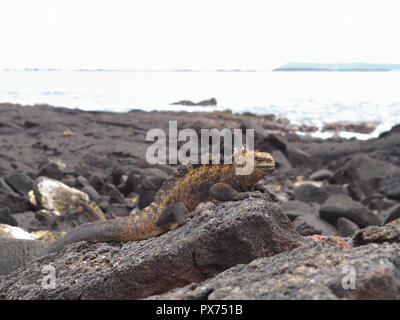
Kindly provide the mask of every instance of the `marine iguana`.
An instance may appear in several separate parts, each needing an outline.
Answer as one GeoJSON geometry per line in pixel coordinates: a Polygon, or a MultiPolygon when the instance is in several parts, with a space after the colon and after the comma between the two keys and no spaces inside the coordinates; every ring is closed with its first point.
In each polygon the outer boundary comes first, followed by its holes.
{"type": "Polygon", "coordinates": [[[263,177],[272,173],[275,169],[275,162],[271,155],[265,152],[258,152],[242,150],[242,155],[249,156],[254,156],[254,169],[250,175],[236,175],[237,164],[233,159],[232,164],[214,164],[184,165],[175,170],[174,174],[164,182],[160,190],[156,193],[154,201],[148,206],[136,214],[111,220],[91,222],[77,227],[49,247],[45,253],[49,253],[58,251],[68,244],[81,241],[96,242],[108,242],[116,240],[125,242],[135,240],[141,240],[160,235],[168,231],[173,230],[184,224],[187,220],[194,216],[194,210],[199,203],[210,201],[216,203],[220,201],[240,200],[250,197],[260,197],[264,195],[258,191],[254,191],[254,187],[263,177]]]}

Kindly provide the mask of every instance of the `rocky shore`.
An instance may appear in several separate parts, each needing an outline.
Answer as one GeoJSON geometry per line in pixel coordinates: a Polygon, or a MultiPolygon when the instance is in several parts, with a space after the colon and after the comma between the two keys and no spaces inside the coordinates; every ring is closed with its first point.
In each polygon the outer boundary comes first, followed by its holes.
{"type": "Polygon", "coordinates": [[[29,107],[0,103],[0,299],[316,299],[400,299],[400,125],[378,138],[364,141],[335,138],[323,140],[306,135],[316,128],[295,125],[274,116],[235,115],[227,111],[204,113],[131,111],[127,113],[87,112],[41,105],[29,107]],[[258,188],[276,195],[276,203],[253,198],[235,202],[203,203],[197,207],[195,217],[180,228],[157,237],[135,242],[90,243],[80,242],[69,245],[57,253],[41,255],[46,247],[67,232],[84,223],[134,214],[149,204],[165,179],[170,175],[173,165],[149,165],[144,157],[150,142],[146,141],[146,134],[150,129],[159,128],[168,133],[169,120],[177,120],[178,130],[191,127],[199,134],[201,129],[255,129],[255,148],[270,153],[276,161],[277,171],[263,179],[258,188]],[[86,212],[69,200],[72,193],[96,203],[99,212],[86,212]],[[46,265],[56,269],[56,288],[44,288],[42,282],[46,265]],[[346,270],[354,270],[355,287],[346,286],[346,270]]]}

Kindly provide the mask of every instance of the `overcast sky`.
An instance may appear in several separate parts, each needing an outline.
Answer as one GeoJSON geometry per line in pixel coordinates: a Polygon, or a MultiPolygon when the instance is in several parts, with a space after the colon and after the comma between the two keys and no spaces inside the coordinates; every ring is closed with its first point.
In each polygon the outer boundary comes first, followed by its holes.
{"type": "Polygon", "coordinates": [[[291,1],[287,0],[272,1],[198,0],[144,0],[140,1],[124,0],[0,0],[0,68],[46,67],[69,68],[105,68],[160,69],[188,68],[195,69],[244,68],[268,70],[289,61],[298,62],[369,62],[400,63],[400,47],[399,40],[400,24],[398,0],[367,1],[341,0],[328,1],[314,0],[291,1]]]}

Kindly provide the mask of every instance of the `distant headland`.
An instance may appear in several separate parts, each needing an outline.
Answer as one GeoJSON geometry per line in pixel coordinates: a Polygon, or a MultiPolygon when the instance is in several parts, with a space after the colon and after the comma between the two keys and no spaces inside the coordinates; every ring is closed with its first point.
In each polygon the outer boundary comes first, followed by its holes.
{"type": "Polygon", "coordinates": [[[332,71],[336,72],[347,71],[366,71],[370,72],[373,71],[380,72],[384,72],[395,71],[400,70],[400,64],[381,64],[373,63],[375,64],[365,63],[342,63],[338,64],[328,63],[297,63],[289,62],[284,65],[280,67],[273,70],[274,71],[332,71]]]}

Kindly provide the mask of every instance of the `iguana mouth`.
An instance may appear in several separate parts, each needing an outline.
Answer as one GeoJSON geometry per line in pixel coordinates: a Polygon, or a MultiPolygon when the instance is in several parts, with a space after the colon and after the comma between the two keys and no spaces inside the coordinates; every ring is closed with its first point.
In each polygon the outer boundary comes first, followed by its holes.
{"type": "Polygon", "coordinates": [[[257,161],[256,164],[257,168],[265,169],[269,169],[273,171],[275,170],[275,162],[273,161],[257,161]]]}
{"type": "Polygon", "coordinates": [[[262,172],[269,173],[273,173],[271,172],[275,171],[275,165],[268,164],[270,165],[257,165],[257,168],[261,169],[262,170],[264,171],[262,172]]]}

